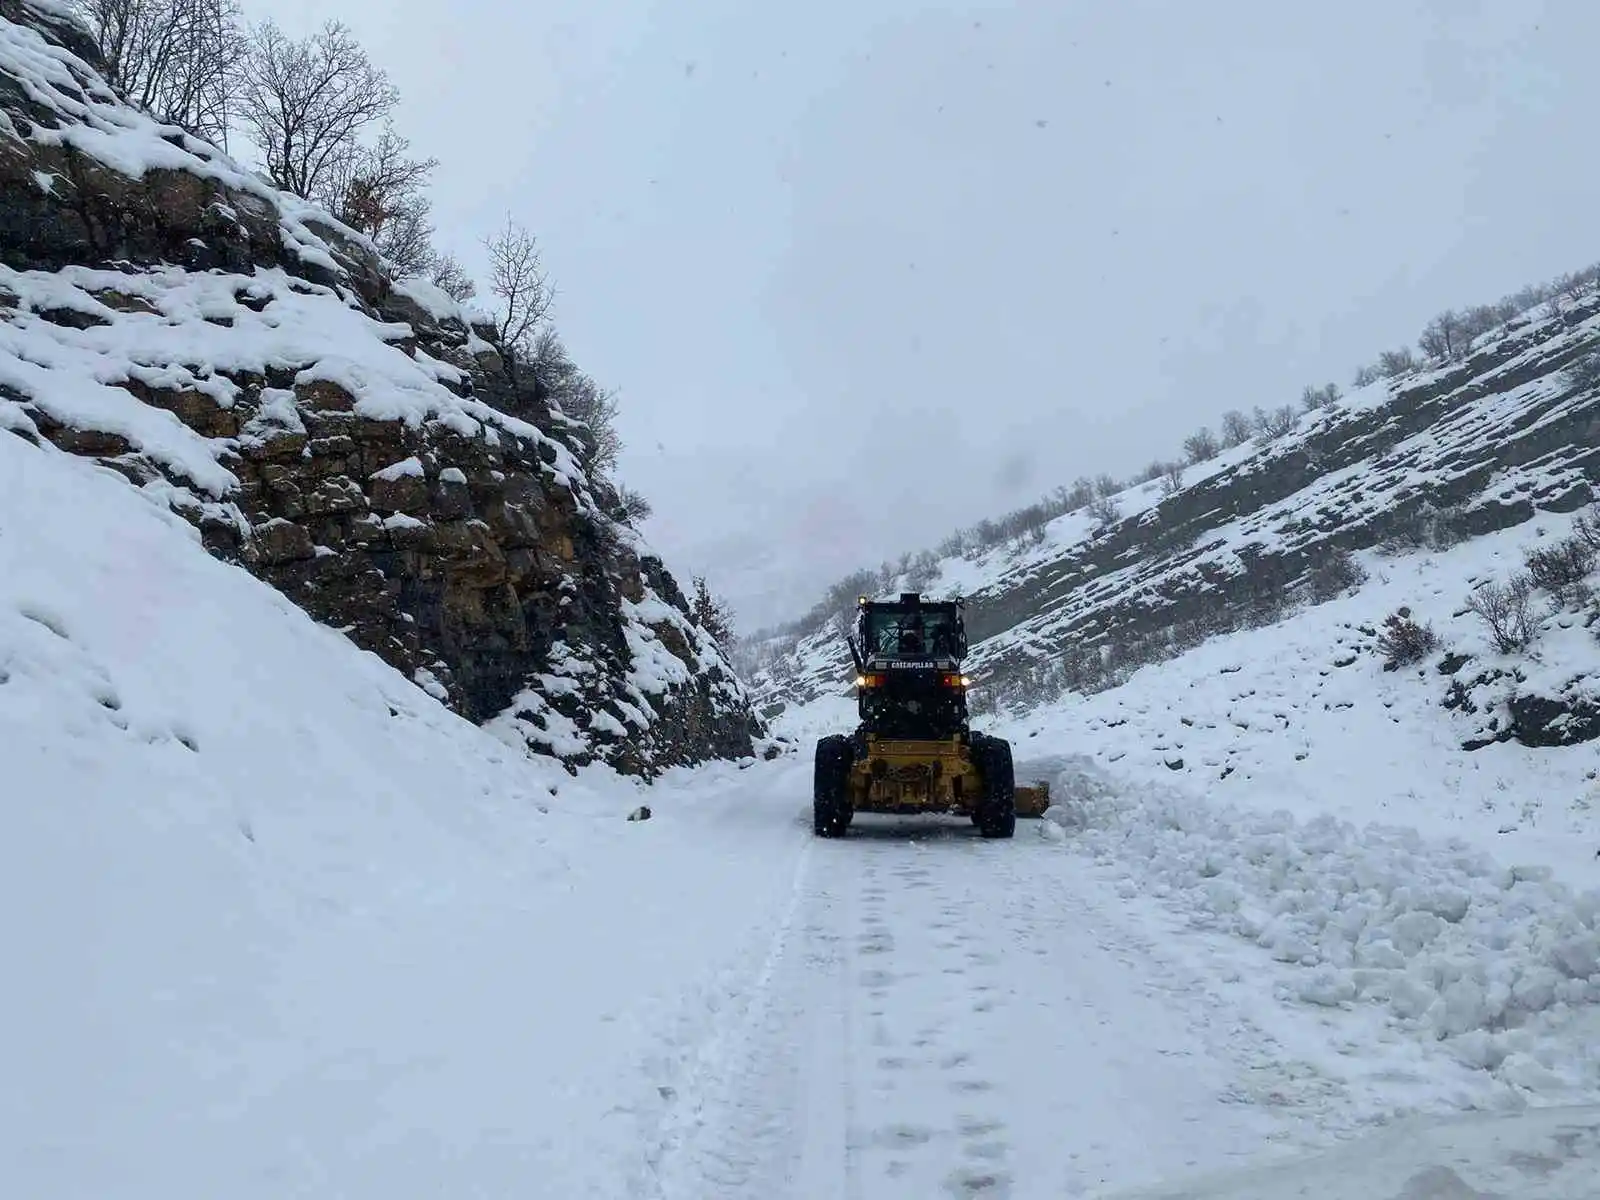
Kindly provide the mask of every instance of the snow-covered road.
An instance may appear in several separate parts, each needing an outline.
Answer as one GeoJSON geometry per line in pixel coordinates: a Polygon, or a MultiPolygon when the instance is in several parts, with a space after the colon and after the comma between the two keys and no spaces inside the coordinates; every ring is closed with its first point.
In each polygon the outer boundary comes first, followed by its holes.
{"type": "MultiPolygon", "coordinates": [[[[1285,970],[1323,979],[1314,964],[1285,966],[1269,946],[1218,933],[1203,906],[1174,886],[1178,873],[1149,830],[1179,830],[1186,822],[1150,799],[1119,794],[1115,818],[1095,814],[1115,785],[1080,760],[1036,764],[1076,798],[1084,828],[1064,834],[1055,823],[1023,822],[1014,842],[984,842],[964,821],[859,818],[847,840],[819,842],[808,835],[807,763],[774,764],[751,772],[760,794],[728,795],[739,816],[717,836],[739,838],[742,825],[783,832],[781,859],[765,877],[773,890],[758,909],[771,919],[764,939],[754,938],[735,1002],[665,1089],[663,1112],[638,1194],[669,1200],[705,1197],[837,1197],[860,1200],[940,1196],[1094,1196],[1209,1174],[1247,1161],[1294,1164],[1308,1148],[1350,1138],[1409,1113],[1520,1109],[1511,1085],[1435,1041],[1400,1029],[1381,1005],[1309,1000],[1283,982],[1285,970]]],[[[1267,845],[1241,815],[1214,813],[1208,861],[1262,863],[1282,883],[1268,850],[1290,860],[1297,830],[1279,830],[1287,850],[1267,845]]],[[[1550,1196],[1600,1184],[1599,1148],[1586,1133],[1576,1166],[1546,1172],[1550,1196]]],[[[1360,843],[1313,846],[1328,873],[1381,873],[1382,855],[1360,843]]],[[[1414,1175],[1467,1169],[1459,1155],[1406,1163],[1391,1136],[1387,1161],[1397,1189],[1414,1175]]],[[[1557,921],[1561,893],[1515,886],[1513,907],[1557,921]]],[[[1411,843],[1408,882],[1427,884],[1431,847],[1411,843]]],[[[1451,948],[1458,962],[1492,957],[1468,944],[1451,948]]],[[[1438,847],[1439,862],[1454,863],[1459,850],[1438,847]]],[[[1369,921],[1374,937],[1386,932],[1381,914],[1369,921]]],[[[1245,900],[1283,908],[1272,894],[1245,900]]],[[[1561,1139],[1541,1125],[1528,1137],[1561,1139]]],[[[1476,898],[1492,921],[1492,896],[1476,898]]],[[[1564,1053],[1546,1040],[1539,1055],[1564,1053]]]]}
{"type": "MultiPolygon", "coordinates": [[[[678,1098],[687,1111],[662,1162],[658,1195],[669,1197],[798,1197],[1064,1196],[1104,1184],[1155,1179],[1259,1153],[1281,1125],[1266,1109],[1237,1103],[1243,1062],[1227,1053],[1228,1030],[1249,1024],[1244,1015],[1210,1008],[1202,980],[1173,976],[1124,925],[1114,890],[1068,868],[1058,849],[1025,826],[1016,842],[985,842],[964,822],[859,818],[848,840],[804,844],[792,902],[757,978],[746,1024],[727,1032],[692,1094],[678,1098]]],[[[765,800],[785,817],[801,815],[802,788],[765,800]]]]}

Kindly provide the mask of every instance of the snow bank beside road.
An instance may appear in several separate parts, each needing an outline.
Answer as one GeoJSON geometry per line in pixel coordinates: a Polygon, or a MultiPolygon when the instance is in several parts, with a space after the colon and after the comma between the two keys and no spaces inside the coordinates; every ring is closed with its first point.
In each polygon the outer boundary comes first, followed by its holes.
{"type": "Polygon", "coordinates": [[[1333,1010],[1379,1010],[1393,1027],[1429,1041],[1443,1042],[1460,1062],[1488,1073],[1514,1095],[1549,1100],[1600,1096],[1600,892],[1575,893],[1538,868],[1504,868],[1463,842],[1429,841],[1413,830],[1355,825],[1326,816],[1310,820],[1205,802],[1170,790],[1116,781],[1084,759],[1057,772],[1046,832],[1113,873],[1127,897],[1151,896],[1177,913],[1190,930],[1239,937],[1263,949],[1278,966],[1273,977],[1281,1000],[1333,1010]]]}
{"type": "Polygon", "coordinates": [[[730,767],[652,789],[653,821],[625,822],[641,790],[596,768],[578,780],[475,727],[247,573],[209,557],[185,522],[108,470],[0,430],[0,937],[15,965],[0,992],[0,1196],[375,1197],[638,1195],[675,1089],[720,1016],[740,1004],[791,888],[788,863],[808,844],[800,827],[770,821],[729,852],[703,830],[740,820],[746,776],[730,767]]]}
{"type": "Polygon", "coordinates": [[[1503,1197],[1519,1200],[1592,1200],[1600,1191],[1600,1111],[1590,1106],[1538,1110],[1513,1116],[1473,1116],[1445,1122],[1411,1122],[1325,1154],[1268,1166],[1204,1176],[1183,1183],[1116,1193],[1105,1200],[1285,1200],[1297,1196],[1313,1200],[1488,1200],[1503,1197]]]}

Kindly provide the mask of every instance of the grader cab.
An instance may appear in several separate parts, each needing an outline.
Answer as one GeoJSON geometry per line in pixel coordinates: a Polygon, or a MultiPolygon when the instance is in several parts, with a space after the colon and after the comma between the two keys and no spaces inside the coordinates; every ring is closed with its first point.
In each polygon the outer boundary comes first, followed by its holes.
{"type": "Polygon", "coordinates": [[[814,826],[817,836],[842,837],[856,813],[967,815],[985,838],[1012,838],[1017,816],[1040,816],[1049,802],[1047,786],[1016,787],[1010,744],[1006,740],[970,730],[967,695],[971,682],[960,667],[968,649],[961,601],[930,601],[914,592],[889,602],[861,599],[850,647],[856,670],[856,693],[860,723],[853,734],[822,737],[815,752],[814,826]]]}

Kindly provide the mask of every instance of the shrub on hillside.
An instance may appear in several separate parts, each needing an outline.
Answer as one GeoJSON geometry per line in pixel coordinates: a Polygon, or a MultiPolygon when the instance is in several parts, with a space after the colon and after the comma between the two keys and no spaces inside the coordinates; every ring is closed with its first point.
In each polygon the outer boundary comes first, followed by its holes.
{"type": "Polygon", "coordinates": [[[1219,442],[1209,429],[1204,427],[1185,439],[1183,448],[1187,461],[1191,465],[1206,461],[1216,456],[1220,448],[1219,442]]]}
{"type": "Polygon", "coordinates": [[[1600,553],[1600,508],[1579,516],[1574,526],[1573,537],[1582,540],[1598,553],[1600,553]]]}
{"type": "Polygon", "coordinates": [[[1401,607],[1386,618],[1375,642],[1375,649],[1384,660],[1384,670],[1391,671],[1421,661],[1438,646],[1438,638],[1431,626],[1420,624],[1414,620],[1408,607],[1401,607]]]}
{"type": "Polygon", "coordinates": [[[1303,390],[1301,401],[1302,407],[1308,412],[1330,408],[1337,404],[1341,396],[1340,388],[1331,382],[1320,388],[1308,386],[1303,390]]]}
{"type": "Polygon", "coordinates": [[[630,524],[636,525],[653,515],[653,507],[645,496],[623,485],[618,485],[616,489],[618,507],[621,519],[630,524]]]}
{"type": "Polygon", "coordinates": [[[938,575],[938,558],[932,551],[924,550],[917,553],[912,559],[906,574],[906,583],[909,590],[920,592],[926,589],[938,575]]]}
{"type": "Polygon", "coordinates": [[[1222,444],[1229,448],[1241,445],[1254,436],[1250,417],[1240,410],[1234,409],[1223,414],[1221,421],[1222,444]]]}
{"type": "Polygon", "coordinates": [[[1575,534],[1551,546],[1528,551],[1524,559],[1528,574],[1535,586],[1548,592],[1562,604],[1581,603],[1589,594],[1588,580],[1596,565],[1600,552],[1585,535],[1575,534]]]}
{"type": "Polygon", "coordinates": [[[1079,641],[1073,641],[1063,653],[1060,665],[1063,684],[1068,690],[1087,695],[1102,689],[1106,680],[1106,670],[1103,655],[1098,647],[1090,647],[1079,641]]]}
{"type": "Polygon", "coordinates": [[[692,584],[691,613],[694,619],[713,639],[720,647],[727,648],[735,641],[734,615],[730,605],[722,598],[711,591],[704,576],[693,576],[692,584]]]}
{"type": "Polygon", "coordinates": [[[1263,628],[1277,623],[1289,615],[1292,607],[1290,598],[1282,588],[1270,583],[1266,583],[1253,588],[1246,601],[1244,624],[1247,628],[1263,628]]]}
{"type": "Polygon", "coordinates": [[[1378,547],[1381,553],[1391,556],[1427,549],[1443,552],[1467,539],[1466,509],[1456,504],[1440,508],[1426,502],[1396,517],[1378,547]]]}
{"type": "Polygon", "coordinates": [[[1298,415],[1293,405],[1283,405],[1270,411],[1265,410],[1258,406],[1253,413],[1254,432],[1268,439],[1277,439],[1285,436],[1295,428],[1298,419],[1298,415]]]}
{"type": "Polygon", "coordinates": [[[1467,316],[1452,310],[1447,310],[1434,318],[1424,330],[1418,340],[1419,347],[1429,359],[1442,362],[1458,361],[1465,357],[1476,327],[1476,332],[1483,332],[1467,316]]]}
{"type": "Polygon", "coordinates": [[[1095,499],[1094,483],[1086,477],[1078,477],[1071,486],[1058,489],[1057,500],[1063,512],[1074,511],[1085,507],[1095,499]]]}
{"type": "Polygon", "coordinates": [[[1417,364],[1415,356],[1408,346],[1398,350],[1386,351],[1380,355],[1377,367],[1381,377],[1392,379],[1414,370],[1417,364]]]}
{"type": "Polygon", "coordinates": [[[1306,593],[1313,604],[1328,602],[1357,588],[1367,580],[1368,574],[1349,550],[1339,549],[1320,561],[1308,572],[1305,585],[1306,593]]]}
{"type": "Polygon", "coordinates": [[[1097,530],[1106,528],[1120,519],[1120,509],[1116,496],[1101,496],[1088,505],[1088,514],[1094,522],[1097,530]]]}
{"type": "Polygon", "coordinates": [[[1600,350],[1591,350],[1578,357],[1565,369],[1565,373],[1573,386],[1587,390],[1600,387],[1600,350]]]}
{"type": "Polygon", "coordinates": [[[1499,652],[1507,654],[1526,649],[1538,634],[1532,603],[1534,587],[1531,576],[1523,573],[1515,576],[1504,585],[1489,581],[1476,589],[1468,599],[1467,609],[1480,617],[1488,628],[1494,645],[1499,652]]]}

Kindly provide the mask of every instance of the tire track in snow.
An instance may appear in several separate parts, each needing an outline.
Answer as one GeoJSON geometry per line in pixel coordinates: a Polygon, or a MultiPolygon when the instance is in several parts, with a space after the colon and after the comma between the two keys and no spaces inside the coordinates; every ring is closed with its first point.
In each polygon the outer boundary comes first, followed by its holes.
{"type": "MultiPolygon", "coordinates": [[[[970,919],[977,898],[945,883],[921,842],[883,840],[881,827],[863,826],[855,844],[842,846],[834,863],[847,874],[859,867],[859,914],[854,935],[858,1011],[863,1011],[866,1047],[858,1037],[850,1088],[864,1117],[851,1132],[866,1190],[872,1197],[898,1195],[1009,1196],[1011,1188],[1002,1081],[984,1070],[975,1049],[976,1025],[1005,1018],[1007,995],[994,970],[1001,958],[983,947],[970,919]]],[[[975,842],[962,848],[985,857],[1002,848],[975,842]]]]}
{"type": "MultiPolygon", "coordinates": [[[[1102,882],[1064,871],[1056,848],[1025,833],[1012,842],[985,842],[964,824],[859,820],[849,839],[819,845],[809,882],[835,899],[807,928],[828,928],[847,941],[849,1069],[834,1107],[853,1111],[845,1154],[859,1195],[879,1200],[907,1197],[1070,1197],[1100,1186],[1146,1183],[1166,1173],[1231,1164],[1284,1138],[1292,1124],[1269,1105],[1238,1102],[1252,1069],[1271,1048],[1236,1010],[1199,980],[1149,957],[1151,946],[1102,882]]],[[[779,1196],[845,1195],[829,1183],[835,1165],[814,1154],[795,1163],[779,1196]]]]}
{"type": "Polygon", "coordinates": [[[1028,824],[1012,842],[984,842],[964,823],[860,819],[843,841],[817,842],[797,823],[793,835],[807,843],[794,867],[790,896],[743,991],[679,1076],[652,1144],[650,1185],[638,1193],[659,1200],[772,1200],[826,1196],[852,1200],[1061,1197],[1155,1181],[1167,1174],[1231,1165],[1288,1138],[1338,1098],[1290,1091],[1269,1064],[1280,1053],[1235,1000],[1162,952],[1160,936],[1102,880],[1078,870],[1028,824]]]}
{"type": "MultiPolygon", "coordinates": [[[[816,903],[805,884],[814,847],[807,843],[795,862],[787,905],[773,930],[761,965],[738,991],[736,1004],[690,1056],[690,1065],[675,1084],[661,1087],[665,1110],[647,1159],[647,1194],[657,1200],[698,1200],[709,1195],[729,1198],[771,1196],[771,1165],[783,1157],[780,1147],[793,1135],[786,1118],[796,1098],[793,1063],[770,1058],[763,1052],[780,1030],[792,1030],[806,1015],[796,1008],[784,977],[793,974],[796,924],[808,902],[816,903]]],[[[816,957],[810,934],[806,934],[807,964],[827,973],[827,956],[816,957]]]]}

